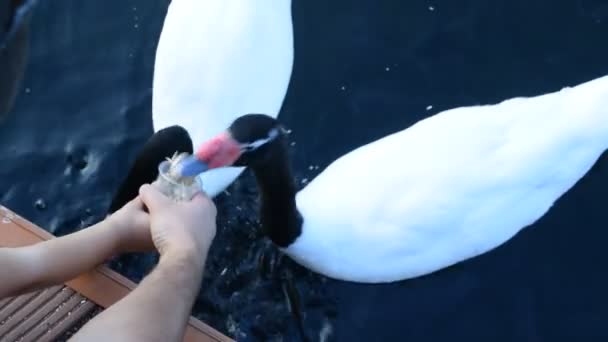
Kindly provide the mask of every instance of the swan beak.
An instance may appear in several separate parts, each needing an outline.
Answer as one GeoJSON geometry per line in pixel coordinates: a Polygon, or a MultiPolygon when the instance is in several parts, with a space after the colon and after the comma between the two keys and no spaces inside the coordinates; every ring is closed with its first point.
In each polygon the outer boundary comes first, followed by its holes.
{"type": "Polygon", "coordinates": [[[188,156],[181,161],[178,166],[179,168],[179,174],[183,177],[193,177],[198,175],[208,170],[209,168],[205,162],[201,161],[194,156],[188,156]]]}
{"type": "Polygon", "coordinates": [[[241,155],[241,148],[238,142],[227,132],[223,132],[202,144],[195,153],[195,154],[184,159],[180,164],[180,172],[182,176],[193,176],[211,169],[228,166],[232,165],[241,155]]]}

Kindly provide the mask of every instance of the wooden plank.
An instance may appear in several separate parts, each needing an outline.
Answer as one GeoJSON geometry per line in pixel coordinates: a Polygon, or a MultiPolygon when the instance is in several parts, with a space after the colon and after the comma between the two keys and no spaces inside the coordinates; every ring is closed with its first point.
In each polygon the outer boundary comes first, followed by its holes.
{"type": "Polygon", "coordinates": [[[8,334],[31,314],[32,307],[36,307],[40,305],[45,299],[43,293],[46,291],[40,291],[35,293],[35,296],[28,302],[20,307],[17,311],[13,313],[9,313],[8,310],[4,310],[0,311],[0,321],[4,322],[0,327],[0,340],[6,336],[8,334]]]}
{"type": "Polygon", "coordinates": [[[18,311],[30,301],[37,293],[28,293],[30,294],[23,295],[16,298],[3,308],[1,315],[0,324],[0,335],[2,335],[4,331],[4,327],[9,325],[8,323],[18,311]]]}
{"type": "Polygon", "coordinates": [[[70,288],[64,288],[48,299],[48,301],[29,316],[27,320],[15,330],[11,331],[11,335],[16,337],[15,340],[23,338],[23,341],[36,341],[36,336],[30,333],[45,324],[45,319],[58,309],[61,304],[71,297],[75,293],[70,288]]]}
{"type": "Polygon", "coordinates": [[[54,341],[72,327],[76,323],[90,313],[96,306],[94,303],[79,295],[78,301],[76,307],[66,313],[63,317],[50,332],[42,336],[38,341],[43,342],[49,341],[50,342],[54,341]]]}
{"type": "Polygon", "coordinates": [[[0,310],[2,310],[10,301],[14,299],[15,298],[10,297],[8,298],[0,299],[0,310]]]}
{"type": "Polygon", "coordinates": [[[82,300],[84,298],[74,292],[70,297],[64,298],[59,302],[55,302],[55,309],[50,312],[45,318],[25,335],[26,339],[34,341],[52,340],[51,336],[56,336],[60,335],[69,328],[60,324],[62,322],[69,312],[75,310],[82,300]],[[64,330],[60,330],[63,326],[64,330]]]}
{"type": "MultiPolygon", "coordinates": [[[[62,295],[67,298],[68,298],[76,293],[74,291],[64,286],[54,286],[54,287],[41,291],[39,295],[20,311],[24,313],[24,314],[19,321],[13,322],[17,324],[9,330],[6,335],[0,335],[0,340],[13,341],[19,340],[29,331],[35,328],[37,324],[40,324],[43,318],[53,310],[55,309],[55,304],[57,301],[61,302],[61,299],[57,300],[55,298],[62,295]]],[[[22,340],[26,341],[27,339],[22,340]]]]}

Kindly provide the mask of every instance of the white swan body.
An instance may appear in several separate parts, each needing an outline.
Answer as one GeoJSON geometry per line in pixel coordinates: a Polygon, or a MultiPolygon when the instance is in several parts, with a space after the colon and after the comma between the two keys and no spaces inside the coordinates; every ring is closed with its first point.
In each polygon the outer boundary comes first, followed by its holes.
{"type": "Polygon", "coordinates": [[[304,219],[301,235],[283,251],[302,265],[333,278],[366,283],[390,282],[424,275],[491,250],[507,241],[522,229],[538,220],[549,210],[553,203],[583,177],[608,147],[608,76],[561,91],[531,98],[516,98],[494,105],[467,107],[448,110],[421,121],[409,128],[354,150],[334,162],[296,196],[297,206],[304,219]]]}
{"type": "MultiPolygon", "coordinates": [[[[261,112],[276,117],[280,111],[290,80],[293,63],[293,33],[290,0],[173,0],[166,16],[156,55],[153,85],[153,125],[155,131],[174,125],[180,125],[188,131],[195,146],[208,139],[220,129],[228,125],[239,116],[251,112],[261,112]]],[[[204,191],[212,197],[221,192],[237,178],[244,168],[238,167],[211,170],[201,175],[204,191]]]]}

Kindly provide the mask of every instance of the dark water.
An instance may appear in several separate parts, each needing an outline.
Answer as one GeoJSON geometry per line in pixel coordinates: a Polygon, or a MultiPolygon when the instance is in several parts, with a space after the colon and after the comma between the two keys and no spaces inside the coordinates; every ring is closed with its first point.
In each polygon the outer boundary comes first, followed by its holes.
{"type": "MultiPolygon", "coordinates": [[[[284,259],[277,262],[275,248],[259,236],[255,213],[256,187],[247,173],[216,201],[220,210],[220,231],[194,313],[219,330],[241,340],[300,340],[299,325],[313,341],[323,326],[332,326],[332,340],[485,341],[603,341],[608,340],[608,260],[604,251],[608,240],[606,198],[608,191],[608,157],[604,156],[592,171],[540,221],[494,251],[429,276],[389,285],[360,285],[334,281],[315,275],[284,259]],[[293,314],[288,311],[284,293],[297,293],[301,312],[293,314]]],[[[292,129],[294,166],[299,180],[311,179],[334,159],[356,147],[406,127],[427,116],[457,106],[493,103],[515,96],[537,95],[608,74],[608,2],[602,0],[471,1],[293,0],[296,55],[292,79],[280,120],[292,129]]],[[[0,126],[0,202],[59,236],[101,220],[112,196],[138,150],[151,132],[151,84],[155,47],[169,0],[109,0],[102,2],[59,0],[41,1],[33,18],[30,60],[15,108],[0,126]]],[[[153,262],[152,255],[121,257],[112,266],[135,281],[141,278],[153,262]]]]}

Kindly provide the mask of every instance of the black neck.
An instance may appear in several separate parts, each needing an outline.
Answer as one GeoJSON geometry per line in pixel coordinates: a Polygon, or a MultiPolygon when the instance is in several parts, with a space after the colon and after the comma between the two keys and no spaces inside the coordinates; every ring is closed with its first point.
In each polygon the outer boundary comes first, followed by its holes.
{"type": "Polygon", "coordinates": [[[277,245],[281,247],[286,247],[296,240],[301,233],[302,225],[302,219],[300,214],[297,209],[295,200],[296,190],[287,154],[287,149],[283,141],[277,141],[273,143],[272,149],[264,161],[251,166],[257,180],[258,185],[260,189],[261,199],[260,217],[264,233],[277,245]]]}
{"type": "Polygon", "coordinates": [[[123,182],[116,193],[109,208],[108,213],[113,213],[121,208],[138,195],[140,186],[146,183],[152,183],[157,178],[158,172],[158,165],[167,158],[172,157],[175,152],[186,152],[191,154],[193,151],[192,141],[187,131],[180,126],[171,126],[160,130],[152,135],[144,145],[141,150],[123,182]]]}

